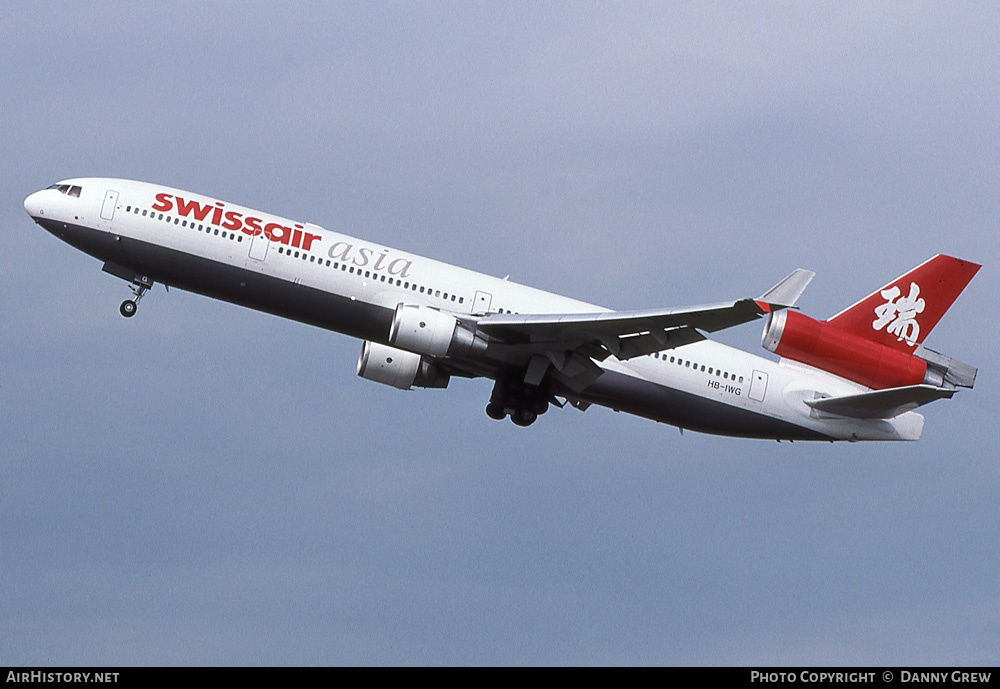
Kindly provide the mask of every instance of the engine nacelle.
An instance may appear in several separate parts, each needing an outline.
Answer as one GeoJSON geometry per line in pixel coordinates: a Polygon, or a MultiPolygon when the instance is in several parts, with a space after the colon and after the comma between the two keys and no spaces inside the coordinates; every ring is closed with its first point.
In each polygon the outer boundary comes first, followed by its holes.
{"type": "Polygon", "coordinates": [[[400,304],[396,309],[390,329],[388,340],[394,346],[409,351],[436,357],[450,356],[482,356],[486,353],[487,341],[479,333],[469,329],[453,315],[425,306],[400,304]]]}
{"type": "Polygon", "coordinates": [[[405,390],[415,387],[432,388],[446,388],[451,376],[442,372],[435,363],[415,353],[368,341],[364,341],[358,363],[357,372],[360,377],[405,390]]]}
{"type": "Polygon", "coordinates": [[[762,339],[762,347],[785,358],[812,366],[853,381],[873,389],[881,389],[926,383],[941,385],[941,376],[934,371],[929,371],[926,361],[911,354],[874,341],[824,322],[815,320],[798,312],[784,309],[770,314],[766,323],[762,339]]]}

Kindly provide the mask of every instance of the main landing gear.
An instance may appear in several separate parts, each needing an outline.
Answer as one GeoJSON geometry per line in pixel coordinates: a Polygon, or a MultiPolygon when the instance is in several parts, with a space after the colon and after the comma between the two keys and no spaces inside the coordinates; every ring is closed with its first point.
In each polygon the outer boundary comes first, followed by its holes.
{"type": "Polygon", "coordinates": [[[545,385],[537,386],[525,383],[515,376],[501,374],[496,380],[490,402],[486,407],[486,414],[492,419],[501,420],[509,415],[512,422],[516,425],[524,427],[533,424],[539,415],[543,414],[548,410],[550,393],[545,385]]]}

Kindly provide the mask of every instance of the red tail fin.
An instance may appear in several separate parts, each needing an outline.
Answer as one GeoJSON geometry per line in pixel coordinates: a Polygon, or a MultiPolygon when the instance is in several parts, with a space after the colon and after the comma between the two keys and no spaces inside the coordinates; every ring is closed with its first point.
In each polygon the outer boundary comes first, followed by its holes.
{"type": "Polygon", "coordinates": [[[886,345],[909,352],[927,336],[961,293],[981,266],[971,262],[939,254],[828,320],[831,325],[886,345]]]}

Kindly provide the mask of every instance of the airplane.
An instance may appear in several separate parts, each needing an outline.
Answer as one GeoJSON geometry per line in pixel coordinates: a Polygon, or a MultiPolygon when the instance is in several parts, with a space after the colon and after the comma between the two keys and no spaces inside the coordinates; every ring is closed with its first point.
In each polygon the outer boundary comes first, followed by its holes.
{"type": "Polygon", "coordinates": [[[934,257],[827,320],[815,320],[794,307],[815,273],[800,268],[758,297],[693,307],[630,311],[615,311],[324,229],[191,192],[143,182],[108,178],[81,178],[62,181],[29,195],[23,204],[30,217],[49,233],[103,262],[102,270],[128,282],[133,296],[120,304],[121,316],[133,317],[142,298],[157,282],[362,339],[357,375],[400,389],[447,387],[452,377],[494,380],[486,414],[526,427],[553,406],[582,409],[597,405],[697,432],[757,439],[843,441],[920,439],[925,418],[914,409],[974,385],[977,369],[924,347],[922,343],[981,266],[943,254],[934,257]],[[762,345],[780,358],[776,361],[714,342],[706,334],[764,318],[762,345]]]}

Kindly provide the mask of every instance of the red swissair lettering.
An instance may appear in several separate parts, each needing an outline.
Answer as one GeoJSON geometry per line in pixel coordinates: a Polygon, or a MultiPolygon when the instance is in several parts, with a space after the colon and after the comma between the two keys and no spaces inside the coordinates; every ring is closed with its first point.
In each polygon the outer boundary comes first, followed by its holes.
{"type": "Polygon", "coordinates": [[[244,216],[241,212],[225,209],[225,204],[217,201],[212,205],[191,201],[166,193],[157,193],[155,197],[156,201],[152,206],[153,211],[168,212],[175,210],[181,216],[204,222],[211,215],[210,224],[235,232],[240,231],[250,236],[264,235],[268,240],[308,251],[311,251],[313,243],[321,241],[321,236],[307,232],[302,224],[295,223],[292,228],[275,222],[265,222],[263,219],[251,216],[244,216]]]}

